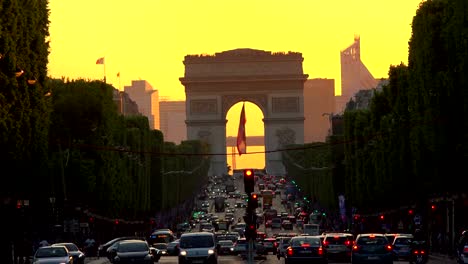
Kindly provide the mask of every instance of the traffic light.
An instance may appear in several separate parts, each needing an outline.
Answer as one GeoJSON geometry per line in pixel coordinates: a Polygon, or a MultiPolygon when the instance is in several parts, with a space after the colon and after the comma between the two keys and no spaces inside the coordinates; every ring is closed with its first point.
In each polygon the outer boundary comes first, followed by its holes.
{"type": "Polygon", "coordinates": [[[245,193],[250,195],[254,190],[255,181],[254,180],[254,173],[253,169],[244,169],[243,173],[244,175],[244,183],[245,193]]]}
{"type": "Polygon", "coordinates": [[[256,231],[257,233],[256,227],[256,223],[248,223],[246,227],[244,235],[247,240],[255,240],[256,238],[256,231]]]}
{"type": "Polygon", "coordinates": [[[249,195],[248,206],[247,210],[250,211],[255,211],[256,208],[258,208],[258,195],[256,193],[252,193],[249,195]]]}

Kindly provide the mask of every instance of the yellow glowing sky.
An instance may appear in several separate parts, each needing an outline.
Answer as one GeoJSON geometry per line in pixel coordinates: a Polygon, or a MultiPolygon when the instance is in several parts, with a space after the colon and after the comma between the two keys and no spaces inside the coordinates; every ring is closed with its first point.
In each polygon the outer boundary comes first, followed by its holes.
{"type": "Polygon", "coordinates": [[[49,0],[50,16],[50,50],[48,70],[51,77],[61,77],[93,79],[103,79],[104,66],[94,64],[98,58],[105,57],[105,69],[107,81],[118,88],[131,84],[131,80],[147,80],[164,97],[168,97],[172,100],[185,100],[184,88],[178,79],[184,75],[184,56],[194,54],[210,54],[240,48],[249,48],[270,51],[290,51],[301,52],[304,58],[303,70],[311,78],[330,78],[336,80],[336,94],[340,93],[340,63],[339,52],[351,44],[355,34],[361,35],[361,59],[376,78],[387,77],[389,66],[407,62],[408,50],[408,41],[411,35],[411,22],[421,0],[261,0],[164,0],[82,0],[78,1],[58,0],[49,0]],[[118,71],[121,77],[117,78],[118,71]]]}
{"type": "MultiPolygon", "coordinates": [[[[131,84],[131,80],[146,80],[159,92],[159,96],[175,100],[185,100],[185,91],[178,78],[185,76],[183,61],[186,55],[215,53],[240,48],[249,48],[275,52],[284,51],[302,52],[304,58],[303,70],[311,78],[326,78],[335,79],[335,92],[340,95],[340,51],[352,44],[355,33],[361,36],[361,59],[375,78],[387,78],[389,66],[407,62],[409,41],[411,34],[411,23],[421,0],[240,0],[233,1],[223,0],[82,0],[78,1],[58,0],[49,0],[50,16],[50,51],[48,69],[49,76],[55,78],[68,77],[72,79],[102,79],[104,75],[104,65],[95,65],[98,58],[105,57],[105,70],[107,81],[119,89],[131,84]],[[120,71],[120,80],[116,75],[120,71]]],[[[259,126],[263,117],[259,108],[252,104],[246,104],[246,135],[263,135],[263,126],[259,126]]],[[[237,168],[248,167],[262,168],[264,164],[264,154],[237,156],[237,168]]],[[[227,135],[236,137],[241,103],[230,108],[227,117],[227,135]]],[[[247,140],[247,151],[263,151],[264,147],[249,147],[247,140]]],[[[232,160],[229,155],[227,164],[232,165],[232,160]]]]}

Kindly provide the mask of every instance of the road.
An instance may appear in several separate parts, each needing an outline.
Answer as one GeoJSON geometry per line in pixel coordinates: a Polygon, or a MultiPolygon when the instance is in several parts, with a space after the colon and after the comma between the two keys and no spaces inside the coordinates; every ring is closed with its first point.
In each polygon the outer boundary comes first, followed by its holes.
{"type": "MultiPolygon", "coordinates": [[[[244,263],[248,262],[244,260],[237,256],[219,256],[218,260],[218,264],[244,263]]],[[[447,264],[456,263],[456,261],[445,256],[430,256],[430,260],[429,260],[428,264],[447,264]]],[[[266,260],[255,260],[255,263],[269,264],[271,263],[280,264],[284,264],[284,259],[278,260],[275,255],[268,255],[266,260]]],[[[159,263],[178,263],[177,256],[165,256],[160,259],[159,263]]],[[[88,260],[86,264],[109,264],[111,263],[104,258],[96,260],[88,260]]],[[[395,261],[394,264],[407,264],[407,261],[395,261]]],[[[344,263],[342,262],[329,262],[330,264],[337,263],[344,263]]]]}
{"type": "MultiPolygon", "coordinates": [[[[218,256],[218,264],[239,263],[247,263],[247,261],[242,259],[238,256],[218,256]]],[[[294,230],[273,229],[269,228],[265,228],[262,224],[258,230],[264,232],[270,237],[273,233],[286,232],[294,232],[300,234],[302,230],[294,226],[294,230]]],[[[445,264],[456,263],[456,261],[446,256],[430,256],[429,264],[445,264]]],[[[266,256],[266,259],[255,260],[255,263],[260,263],[265,264],[274,263],[278,264],[279,263],[284,264],[284,257],[278,260],[276,255],[270,254],[266,256]]],[[[281,203],[280,195],[276,195],[273,201],[273,206],[280,212],[284,211],[288,211],[281,203]]],[[[160,259],[159,263],[178,263],[177,256],[165,256],[160,259]]],[[[108,260],[104,258],[100,258],[102,259],[88,260],[86,264],[109,264],[108,260]]],[[[245,208],[236,208],[235,213],[236,221],[243,216],[245,212],[245,208]]],[[[242,180],[236,180],[235,183],[237,190],[243,191],[244,189],[242,180]]],[[[408,263],[408,261],[394,261],[394,264],[399,264],[408,263]]],[[[216,213],[220,219],[224,218],[224,213],[220,212],[221,213],[216,213]]],[[[236,199],[227,199],[231,204],[235,204],[236,199]]],[[[215,213],[212,205],[210,209],[210,213],[215,213]]],[[[198,231],[198,226],[192,230],[194,231],[198,231]]],[[[328,262],[331,263],[344,263],[342,262],[328,262]]],[[[210,201],[211,206],[214,201],[210,201]]]]}

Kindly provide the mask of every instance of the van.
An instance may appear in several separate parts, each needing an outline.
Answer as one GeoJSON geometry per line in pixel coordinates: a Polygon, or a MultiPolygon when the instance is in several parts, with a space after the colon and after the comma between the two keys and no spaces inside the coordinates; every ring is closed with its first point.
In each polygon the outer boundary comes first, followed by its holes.
{"type": "Polygon", "coordinates": [[[181,235],[179,242],[179,249],[178,262],[179,264],[192,263],[202,263],[217,264],[218,250],[214,234],[210,232],[194,232],[192,233],[185,233],[181,235]]]}
{"type": "Polygon", "coordinates": [[[303,227],[303,233],[309,235],[319,235],[320,233],[320,226],[317,224],[304,224],[303,227]]]}

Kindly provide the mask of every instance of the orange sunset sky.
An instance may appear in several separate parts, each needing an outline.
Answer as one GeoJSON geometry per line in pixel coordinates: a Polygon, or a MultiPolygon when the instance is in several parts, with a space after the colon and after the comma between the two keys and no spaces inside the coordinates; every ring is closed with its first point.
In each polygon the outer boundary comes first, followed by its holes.
{"type": "MultiPolygon", "coordinates": [[[[335,79],[335,93],[340,95],[340,51],[352,44],[355,33],[361,36],[361,59],[375,78],[387,78],[390,65],[407,64],[408,42],[411,36],[411,23],[421,0],[291,0],[287,1],[273,0],[177,0],[173,1],[151,0],[83,0],[77,1],[49,0],[50,18],[50,51],[48,69],[49,76],[55,78],[67,77],[71,79],[104,79],[104,65],[95,65],[98,58],[105,57],[105,70],[107,82],[119,89],[131,84],[132,80],[146,80],[159,92],[159,96],[175,100],[185,100],[184,88],[178,79],[184,76],[184,56],[195,54],[210,54],[240,48],[249,48],[275,52],[286,51],[301,52],[304,58],[303,70],[311,78],[324,78],[335,79]]],[[[247,135],[263,135],[263,128],[248,127],[263,118],[259,109],[252,105],[246,105],[247,122],[246,127],[247,135]]],[[[241,105],[237,104],[228,113],[227,135],[236,135],[241,105]]]]}

